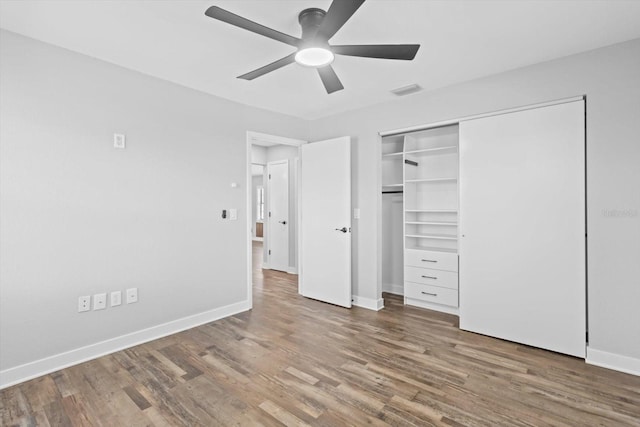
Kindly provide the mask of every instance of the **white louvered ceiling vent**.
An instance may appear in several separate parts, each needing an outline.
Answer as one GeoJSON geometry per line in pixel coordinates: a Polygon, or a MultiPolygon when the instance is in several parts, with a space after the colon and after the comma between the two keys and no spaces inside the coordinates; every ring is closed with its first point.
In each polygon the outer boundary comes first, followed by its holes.
{"type": "Polygon", "coordinates": [[[397,96],[404,96],[422,91],[423,89],[422,87],[417,84],[413,84],[392,90],[391,89],[391,93],[395,94],[397,96]]]}

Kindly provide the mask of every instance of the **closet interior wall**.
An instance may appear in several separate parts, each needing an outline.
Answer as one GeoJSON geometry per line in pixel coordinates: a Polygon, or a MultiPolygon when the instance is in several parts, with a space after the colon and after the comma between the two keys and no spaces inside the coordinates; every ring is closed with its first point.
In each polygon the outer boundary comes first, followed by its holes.
{"type": "Polygon", "coordinates": [[[403,157],[404,135],[388,136],[381,139],[382,195],[381,217],[382,225],[381,235],[382,257],[381,271],[382,275],[382,292],[404,295],[403,230],[403,157]]]}

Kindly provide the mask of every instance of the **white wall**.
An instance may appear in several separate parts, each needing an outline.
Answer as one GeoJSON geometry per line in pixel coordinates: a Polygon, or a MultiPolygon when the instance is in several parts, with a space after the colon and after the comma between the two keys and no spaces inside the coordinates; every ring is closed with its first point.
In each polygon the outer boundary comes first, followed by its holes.
{"type": "Polygon", "coordinates": [[[252,199],[251,203],[252,227],[251,226],[252,233],[252,237],[255,238],[256,236],[257,206],[257,193],[258,187],[264,187],[264,175],[253,175],[252,178],[252,199]]]}
{"type": "Polygon", "coordinates": [[[252,237],[256,238],[256,228],[257,212],[256,208],[257,186],[264,186],[264,171],[266,170],[267,156],[267,146],[251,145],[251,161],[253,165],[263,165],[263,173],[260,177],[252,175],[252,199],[251,204],[252,218],[251,227],[252,237]]]}
{"type": "MultiPolygon", "coordinates": [[[[246,130],[278,134],[285,128],[289,137],[305,138],[309,127],[305,121],[236,104],[2,30],[0,40],[0,297],[0,372],[3,384],[47,369],[61,361],[72,363],[74,357],[92,357],[94,346],[74,354],[77,349],[119,337],[148,338],[143,330],[181,319],[183,328],[205,317],[187,318],[202,313],[210,317],[247,308],[246,241],[246,130]],[[139,288],[139,303],[78,314],[77,296],[130,288],[139,288]],[[127,135],[127,149],[113,149],[113,132],[127,135]],[[238,207],[238,221],[221,220],[221,209],[238,207]],[[72,351],[61,359],[55,356],[72,351]],[[241,184],[231,189],[230,182],[241,184]]],[[[99,345],[101,353],[122,344],[123,340],[99,345]]]]}
{"type": "Polygon", "coordinates": [[[640,373],[640,278],[640,144],[640,39],[520,69],[427,93],[412,95],[387,103],[314,121],[311,130],[311,141],[346,135],[352,136],[354,147],[353,163],[354,175],[353,191],[354,207],[360,207],[362,219],[354,221],[355,260],[354,269],[354,295],[370,298],[379,298],[381,280],[376,265],[370,261],[378,259],[379,231],[379,189],[378,172],[380,155],[377,132],[429,123],[584,94],[587,94],[587,159],[588,239],[588,301],[590,340],[590,354],[635,366],[640,373]],[[629,213],[616,216],[607,215],[612,209],[629,213]]]}
{"type": "Polygon", "coordinates": [[[251,154],[252,163],[257,164],[266,165],[267,161],[267,147],[263,146],[256,145],[252,145],[251,148],[252,153],[251,154]]]}
{"type": "Polygon", "coordinates": [[[400,295],[404,295],[404,257],[403,253],[404,249],[403,227],[404,223],[403,198],[403,194],[391,193],[382,195],[381,208],[381,233],[380,237],[381,253],[381,288],[382,292],[388,292],[400,295]]]}
{"type": "MultiPolygon", "coordinates": [[[[273,162],[283,160],[289,160],[289,264],[290,272],[297,272],[297,249],[298,235],[297,212],[298,207],[297,192],[297,182],[298,180],[297,169],[298,147],[285,145],[275,145],[267,147],[266,154],[266,162],[273,162]]],[[[268,191],[265,195],[268,201],[268,191]]],[[[266,236],[265,243],[268,241],[268,236],[266,236]]]]}

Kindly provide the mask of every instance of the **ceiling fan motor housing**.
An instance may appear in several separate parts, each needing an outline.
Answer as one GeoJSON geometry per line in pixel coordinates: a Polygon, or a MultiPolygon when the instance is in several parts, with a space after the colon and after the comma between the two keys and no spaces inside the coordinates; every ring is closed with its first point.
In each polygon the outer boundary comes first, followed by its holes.
{"type": "Polygon", "coordinates": [[[308,8],[301,11],[298,17],[298,20],[302,28],[302,33],[301,38],[303,42],[301,47],[315,41],[314,45],[327,45],[327,40],[314,40],[318,34],[318,30],[325,17],[326,13],[324,10],[317,8],[308,8]]]}

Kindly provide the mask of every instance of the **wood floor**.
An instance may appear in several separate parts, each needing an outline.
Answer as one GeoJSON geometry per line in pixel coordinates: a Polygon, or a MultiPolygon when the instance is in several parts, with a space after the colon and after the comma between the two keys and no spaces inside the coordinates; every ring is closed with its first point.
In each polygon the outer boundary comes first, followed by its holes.
{"type": "Polygon", "coordinates": [[[640,378],[587,365],[582,360],[461,331],[454,316],[403,306],[400,297],[385,296],[385,309],[379,312],[356,308],[349,310],[302,298],[297,293],[296,275],[254,269],[254,310],[48,375],[0,392],[0,425],[5,426],[21,425],[58,426],[302,426],[385,425],[516,426],[640,426],[640,378]]]}

